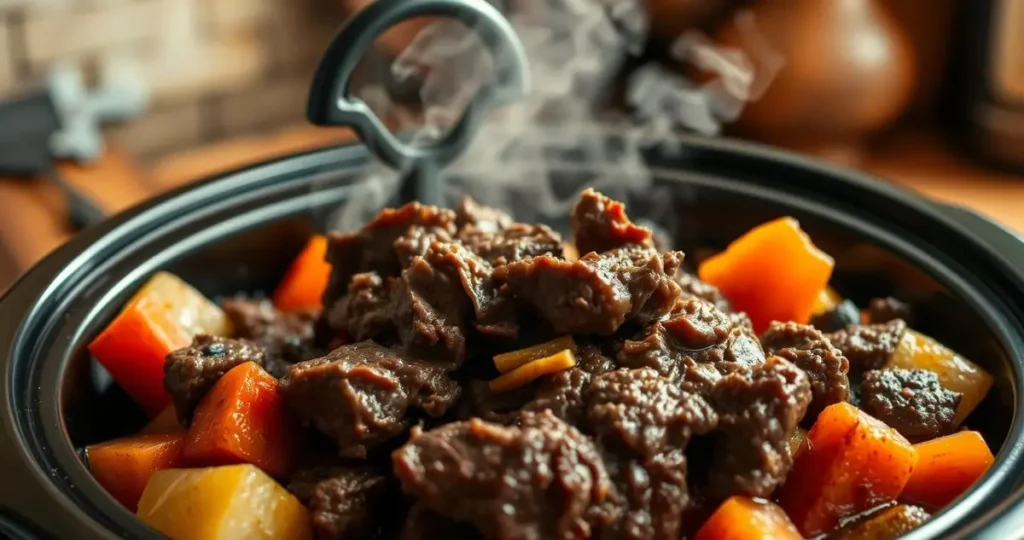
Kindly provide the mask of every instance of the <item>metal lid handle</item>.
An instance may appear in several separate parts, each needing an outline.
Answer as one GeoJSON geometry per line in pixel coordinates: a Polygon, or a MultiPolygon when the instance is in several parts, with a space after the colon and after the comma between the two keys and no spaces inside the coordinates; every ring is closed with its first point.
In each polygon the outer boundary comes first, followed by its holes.
{"type": "Polygon", "coordinates": [[[347,126],[353,128],[372,153],[391,167],[401,170],[436,171],[451,162],[466,148],[489,108],[525,98],[530,88],[528,64],[524,49],[513,28],[500,12],[484,0],[374,0],[347,21],[335,37],[322,58],[314,78],[309,97],[307,116],[313,124],[328,126],[347,126]],[[478,33],[495,58],[495,80],[481,88],[470,102],[462,116],[445,138],[428,147],[417,147],[406,144],[393,135],[363,101],[350,95],[351,76],[358,62],[378,35],[402,20],[421,16],[442,16],[456,18],[478,33]]]}

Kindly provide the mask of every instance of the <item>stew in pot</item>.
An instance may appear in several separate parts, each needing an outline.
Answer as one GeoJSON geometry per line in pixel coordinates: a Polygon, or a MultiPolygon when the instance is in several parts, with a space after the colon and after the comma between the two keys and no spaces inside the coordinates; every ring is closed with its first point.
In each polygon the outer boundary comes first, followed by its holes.
{"type": "Polygon", "coordinates": [[[887,539],[906,533],[964,493],[990,466],[994,457],[981,436],[963,425],[993,384],[991,374],[929,336],[911,330],[912,309],[895,298],[877,298],[861,309],[828,286],[834,264],[789,217],[756,227],[691,272],[684,268],[684,254],[661,245],[650,230],[631,223],[622,204],[587,189],[573,210],[571,244],[546,225],[519,223],[503,212],[466,199],[455,211],[412,203],[385,211],[358,231],[312,238],[272,295],[211,300],[170,273],[156,274],[90,346],[92,355],[153,419],[140,433],[85,449],[93,475],[113,497],[155,529],[175,539],[253,538],[724,539],[799,538],[887,539]]]}

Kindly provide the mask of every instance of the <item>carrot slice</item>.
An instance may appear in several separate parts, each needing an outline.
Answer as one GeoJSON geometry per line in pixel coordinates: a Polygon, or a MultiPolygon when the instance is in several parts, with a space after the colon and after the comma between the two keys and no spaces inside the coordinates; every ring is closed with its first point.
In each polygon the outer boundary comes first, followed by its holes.
{"type": "Polygon", "coordinates": [[[172,401],[163,387],[165,357],[172,351],[188,345],[195,334],[202,333],[225,336],[233,334],[230,322],[222,310],[194,288],[172,274],[162,272],[155,275],[141,288],[109,326],[91,342],[88,348],[93,357],[108,371],[113,379],[153,418],[172,401]]]}
{"type": "Polygon", "coordinates": [[[722,503],[696,534],[694,540],[801,540],[802,536],[782,509],[771,502],[742,496],[733,496],[722,503]]]}
{"type": "Polygon", "coordinates": [[[575,356],[571,350],[564,350],[553,355],[530,362],[514,369],[490,381],[489,386],[492,391],[498,393],[511,391],[526,385],[542,376],[571,368],[575,365],[575,356]]]}
{"type": "Polygon", "coordinates": [[[826,408],[819,416],[798,453],[784,486],[778,491],[778,501],[804,536],[812,536],[833,529],[842,518],[862,512],[898,497],[913,472],[918,459],[917,451],[903,436],[883,423],[847,403],[837,403],[826,408]]]}
{"type": "Polygon", "coordinates": [[[821,291],[827,286],[834,266],[834,260],[814,246],[795,219],[786,217],[756,227],[733,242],[722,252],[704,261],[699,267],[698,274],[701,279],[718,288],[737,310],[748,313],[758,335],[773,321],[807,323],[821,291]]]}
{"type": "Polygon", "coordinates": [[[185,430],[178,421],[176,411],[174,405],[170,405],[150,421],[138,434],[171,434],[184,432],[185,430]]]}
{"type": "Polygon", "coordinates": [[[994,456],[980,434],[975,431],[963,431],[917,444],[915,448],[919,456],[918,464],[902,492],[902,499],[936,510],[946,506],[966,491],[987,471],[994,461],[994,456]]]}
{"type": "Polygon", "coordinates": [[[277,389],[277,380],[252,361],[233,368],[223,375],[198,405],[186,439],[184,456],[191,463],[202,466],[252,463],[272,476],[281,477],[290,471],[298,453],[299,429],[277,389]]]}
{"type": "Polygon", "coordinates": [[[523,349],[497,355],[493,359],[496,367],[500,373],[505,373],[528,363],[554,354],[564,350],[568,350],[574,353],[577,352],[577,346],[571,336],[564,336],[553,340],[523,349]]]}
{"type": "Polygon", "coordinates": [[[110,441],[87,447],[85,451],[86,459],[93,476],[113,497],[130,510],[135,511],[148,481],[154,472],[161,469],[175,468],[182,464],[182,450],[184,442],[184,433],[176,434],[156,434],[138,435],[110,441]]]}
{"type": "Polygon", "coordinates": [[[326,254],[328,243],[327,238],[321,235],[317,235],[312,237],[291,265],[273,295],[273,303],[279,310],[286,311],[317,310],[322,308],[322,297],[327,286],[332,267],[326,260],[326,254]]]}

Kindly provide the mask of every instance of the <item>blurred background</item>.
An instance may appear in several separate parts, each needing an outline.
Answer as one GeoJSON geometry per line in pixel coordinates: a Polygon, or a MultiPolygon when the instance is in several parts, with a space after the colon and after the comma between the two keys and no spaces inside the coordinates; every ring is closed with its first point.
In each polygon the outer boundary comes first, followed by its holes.
{"type": "MultiPolygon", "coordinates": [[[[596,9],[631,37],[626,57],[590,90],[602,112],[643,113],[653,99],[679,108],[677,120],[660,128],[755,140],[869,172],[941,199],[958,202],[1024,232],[1024,0],[562,0],[561,15],[596,9]]],[[[0,290],[79,228],[161,192],[234,167],[354,138],[347,130],[313,128],[304,121],[307,89],[318,58],[338,26],[368,0],[0,0],[0,290]]],[[[356,87],[387,95],[389,119],[398,108],[417,110],[430,90],[427,77],[397,76],[392,64],[432,21],[412,21],[385,33],[359,70],[356,87]]],[[[465,71],[447,70],[445,80],[458,82],[465,71]]],[[[530,11],[529,2],[508,8],[530,11]]]]}

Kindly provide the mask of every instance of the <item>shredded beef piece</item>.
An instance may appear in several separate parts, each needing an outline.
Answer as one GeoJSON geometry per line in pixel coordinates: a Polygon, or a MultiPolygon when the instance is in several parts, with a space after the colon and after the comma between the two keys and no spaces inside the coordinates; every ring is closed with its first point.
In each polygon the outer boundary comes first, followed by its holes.
{"type": "Polygon", "coordinates": [[[251,340],[264,349],[265,367],[268,372],[278,378],[282,377],[288,365],[315,357],[321,352],[315,345],[315,329],[318,313],[311,311],[292,313],[285,313],[277,310],[269,300],[251,300],[237,298],[225,300],[221,306],[234,325],[236,337],[251,340]]]}
{"type": "Polygon", "coordinates": [[[906,329],[906,323],[902,320],[898,319],[886,323],[865,325],[849,325],[845,329],[826,335],[830,342],[844,354],[849,362],[851,376],[858,376],[867,370],[878,369],[886,364],[897,347],[906,329]]]}
{"type": "Polygon", "coordinates": [[[656,253],[653,249],[632,247],[615,250],[600,254],[592,253],[572,262],[548,256],[541,256],[508,264],[507,279],[511,292],[516,299],[532,307],[558,334],[613,334],[626,322],[643,325],[662,317],[672,309],[682,292],[675,280],[683,255],[678,252],[656,253]]]}
{"type": "Polygon", "coordinates": [[[382,335],[393,331],[391,301],[391,289],[397,285],[391,277],[387,283],[375,272],[357,273],[352,277],[347,294],[334,304],[327,315],[330,326],[343,331],[352,341],[361,341],[372,338],[378,338],[382,335]]]}
{"type": "Polygon", "coordinates": [[[363,458],[370,449],[403,433],[411,422],[410,411],[422,411],[433,417],[440,417],[457,401],[460,393],[460,386],[450,379],[445,365],[422,361],[369,341],[341,346],[324,357],[292,365],[278,388],[303,424],[313,426],[337,442],[342,457],[363,458]]]}
{"type": "Polygon", "coordinates": [[[518,426],[500,426],[476,419],[449,424],[425,433],[414,432],[411,440],[393,453],[394,469],[405,491],[431,510],[455,520],[471,524],[489,539],[522,539],[526,540],[587,538],[613,520],[615,491],[597,449],[588,438],[549,412],[523,412],[518,426]]]}
{"type": "Polygon", "coordinates": [[[493,265],[500,266],[530,257],[549,255],[559,258],[564,257],[564,248],[561,237],[557,232],[542,224],[530,224],[514,223],[499,231],[495,232],[478,230],[472,225],[460,231],[459,238],[469,249],[493,265]]]}
{"type": "Polygon", "coordinates": [[[914,505],[899,504],[862,517],[846,525],[841,529],[826,535],[826,540],[895,540],[924,524],[931,516],[923,509],[914,505]]]}
{"type": "Polygon", "coordinates": [[[845,300],[834,308],[813,316],[810,321],[810,324],[823,332],[836,332],[852,324],[858,324],[860,321],[860,312],[856,304],[849,300],[845,300]]]}
{"type": "Polygon", "coordinates": [[[399,537],[400,540],[475,540],[483,537],[470,525],[457,522],[432,510],[422,503],[417,503],[412,506],[405,518],[399,537]]]}
{"type": "Polygon", "coordinates": [[[369,539],[375,537],[382,524],[383,513],[394,506],[391,501],[395,494],[390,492],[388,478],[366,467],[348,467],[337,466],[310,468],[294,473],[287,487],[309,511],[314,531],[318,540],[369,539]]]}
{"type": "Polygon", "coordinates": [[[447,267],[449,273],[457,276],[464,292],[472,305],[476,329],[483,335],[494,337],[514,338],[518,336],[519,327],[514,301],[501,290],[505,280],[503,274],[495,274],[494,267],[461,244],[434,244],[427,256],[427,260],[437,260],[435,264],[447,267]]]}
{"type": "Polygon", "coordinates": [[[691,437],[710,432],[717,425],[717,414],[701,396],[684,391],[670,380],[649,369],[614,371],[595,377],[586,393],[588,423],[599,446],[605,450],[607,468],[624,499],[624,512],[615,529],[614,538],[675,540],[681,537],[684,513],[690,504],[687,482],[687,462],[684,450],[691,437]]]}
{"type": "Polygon", "coordinates": [[[803,371],[782,358],[770,356],[764,364],[749,367],[725,376],[714,388],[710,400],[719,415],[719,424],[713,436],[715,440],[713,466],[710,471],[708,495],[711,502],[717,502],[735,494],[767,498],[783,482],[793,462],[788,443],[799,424],[811,400],[810,382],[803,371]]]}
{"type": "Polygon", "coordinates": [[[471,310],[471,303],[465,292],[457,269],[460,262],[457,258],[449,257],[442,244],[433,244],[424,257],[416,257],[408,268],[404,269],[393,295],[394,300],[392,315],[392,321],[397,330],[402,344],[409,350],[414,350],[448,362],[454,367],[460,365],[465,358],[467,319],[471,310]]]}
{"type": "Polygon", "coordinates": [[[580,346],[576,354],[577,363],[574,367],[543,378],[536,390],[533,401],[524,405],[523,410],[539,411],[550,410],[555,416],[577,427],[581,426],[584,409],[583,395],[593,377],[611,371],[616,367],[613,361],[602,354],[595,345],[585,344],[580,346]]]}
{"type": "Polygon", "coordinates": [[[468,226],[474,227],[477,231],[485,233],[493,233],[507,228],[513,223],[513,219],[505,212],[496,208],[480,204],[471,197],[464,195],[456,211],[456,225],[460,230],[468,226]]]}
{"type": "Polygon", "coordinates": [[[850,386],[848,377],[849,363],[842,353],[831,344],[820,331],[811,326],[794,323],[773,322],[760,340],[766,355],[773,355],[781,357],[791,362],[806,373],[809,379],[813,398],[807,410],[806,420],[811,424],[823,409],[829,405],[849,400],[850,386]]]}
{"type": "Polygon", "coordinates": [[[172,397],[179,423],[184,426],[188,426],[195,408],[220,377],[234,367],[251,361],[263,366],[265,359],[263,349],[251,341],[231,339],[215,336],[197,335],[189,346],[172,352],[167,356],[164,368],[164,388],[172,397]]]}
{"type": "Polygon", "coordinates": [[[416,256],[423,256],[434,242],[452,242],[454,237],[445,229],[438,227],[412,226],[394,242],[394,249],[397,254],[402,268],[409,268],[416,256]]]}
{"type": "Polygon", "coordinates": [[[889,322],[897,319],[901,319],[909,322],[912,314],[911,306],[893,297],[886,297],[884,298],[874,298],[869,301],[868,310],[868,318],[870,323],[877,324],[889,322]]]}
{"type": "Polygon", "coordinates": [[[765,358],[758,340],[748,325],[737,324],[738,320],[732,318],[705,301],[693,297],[678,302],[672,318],[654,323],[643,330],[632,340],[625,341],[617,357],[618,364],[623,367],[633,368],[648,367],[677,382],[686,390],[706,395],[724,374],[744,367],[763,363],[765,358]]]}
{"type": "Polygon", "coordinates": [[[681,271],[677,277],[677,281],[682,289],[684,298],[691,297],[696,297],[711,303],[717,308],[722,311],[728,313],[732,312],[732,306],[718,288],[701,280],[697,276],[685,271],[681,271]]]}
{"type": "Polygon", "coordinates": [[[654,248],[652,232],[648,229],[634,225],[626,215],[624,205],[588,188],[582,194],[572,212],[572,226],[574,242],[581,256],[590,252],[599,253],[630,245],[637,245],[654,248]]]}
{"type": "Polygon", "coordinates": [[[324,305],[329,309],[346,293],[352,276],[358,273],[374,271],[383,277],[396,276],[402,267],[393,243],[413,226],[441,229],[450,235],[455,235],[455,213],[450,210],[427,206],[413,202],[396,209],[385,208],[370,222],[354,233],[330,233],[326,259],[333,266],[328,286],[324,296],[324,305]]]}
{"type": "Polygon", "coordinates": [[[952,433],[956,426],[956,412],[963,394],[945,389],[941,384],[936,374],[930,371],[918,369],[889,369],[867,371],[861,386],[862,407],[864,411],[895,429],[912,442],[919,442],[952,433]]]}

